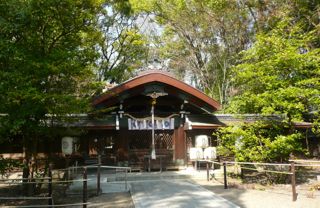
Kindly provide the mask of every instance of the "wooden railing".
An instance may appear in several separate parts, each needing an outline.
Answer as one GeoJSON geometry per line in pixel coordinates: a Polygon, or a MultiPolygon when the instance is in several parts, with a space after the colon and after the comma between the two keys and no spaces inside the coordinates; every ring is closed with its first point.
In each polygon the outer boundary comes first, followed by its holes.
{"type": "MultiPolygon", "coordinates": [[[[27,184],[48,183],[48,196],[42,197],[24,197],[26,196],[18,197],[0,197],[0,199],[11,200],[48,200],[48,205],[30,205],[10,206],[1,206],[4,207],[8,208],[19,207],[48,207],[66,207],[83,205],[84,208],[86,208],[88,203],[86,201],[86,192],[84,195],[84,201],[83,203],[69,204],[58,205],[54,205],[53,201],[53,197],[52,193],[53,187],[52,188],[53,183],[66,183],[83,181],[84,187],[83,189],[86,190],[87,188],[87,180],[86,176],[84,180],[61,181],[52,181],[52,166],[50,163],[49,168],[49,170],[48,177],[36,178],[24,178],[4,179],[0,179],[0,181],[25,181],[22,183],[27,184]],[[48,182],[37,182],[37,180],[48,180],[48,182]]],[[[12,184],[22,184],[20,183],[14,182],[10,182],[9,185],[12,184]]],[[[85,167],[85,171],[86,173],[86,169],[85,167]]]]}
{"type": "MultiPolygon", "coordinates": [[[[49,184],[48,189],[49,189],[48,194],[48,196],[44,197],[0,197],[0,199],[19,200],[29,200],[33,199],[40,200],[48,200],[48,205],[35,205],[29,206],[31,205],[11,206],[4,206],[9,208],[18,207],[50,207],[67,207],[83,205],[83,208],[86,208],[89,203],[91,202],[87,202],[87,181],[91,181],[87,179],[87,169],[90,168],[97,168],[97,192],[99,195],[101,190],[100,188],[100,184],[101,168],[116,169],[125,169],[125,188],[127,191],[127,170],[128,170],[132,169],[129,167],[107,166],[101,166],[101,158],[99,155],[98,159],[98,163],[96,164],[89,165],[85,166],[71,167],[63,169],[59,169],[59,171],[68,171],[70,176],[70,170],[79,169],[79,168],[83,168],[83,180],[76,180],[56,181],[52,181],[52,166],[50,163],[49,168],[49,173],[48,177],[40,178],[27,178],[5,179],[0,179],[0,181],[13,181],[17,180],[28,181],[30,182],[23,182],[27,184],[43,183],[47,183],[49,184]],[[52,185],[54,183],[71,183],[74,182],[83,182],[83,203],[70,204],[56,205],[53,204],[52,185]],[[36,180],[48,180],[48,182],[33,182],[36,180]]],[[[9,183],[12,184],[17,184],[15,183],[9,183]]]]}
{"type": "MultiPolygon", "coordinates": [[[[0,181],[19,181],[17,180],[28,181],[22,183],[37,183],[39,182],[34,182],[32,181],[41,180],[48,180],[49,186],[48,185],[49,192],[47,197],[0,197],[0,199],[13,199],[20,200],[39,199],[44,200],[42,199],[47,199],[48,201],[48,205],[53,205],[52,188],[52,166],[50,163],[49,168],[49,177],[37,178],[23,178],[5,179],[0,179],[0,181]]],[[[14,183],[9,183],[12,184],[16,184],[14,183]]]]}

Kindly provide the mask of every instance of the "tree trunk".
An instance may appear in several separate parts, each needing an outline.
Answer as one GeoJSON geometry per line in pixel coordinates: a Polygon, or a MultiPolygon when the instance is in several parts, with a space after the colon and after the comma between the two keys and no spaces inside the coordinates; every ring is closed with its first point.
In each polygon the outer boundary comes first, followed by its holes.
{"type": "MultiPolygon", "coordinates": [[[[25,166],[23,170],[23,178],[34,178],[34,173],[36,168],[36,164],[37,148],[38,138],[36,137],[31,139],[24,137],[23,146],[23,165],[25,166]]],[[[24,193],[25,195],[29,196],[33,196],[36,185],[34,184],[30,184],[26,183],[23,185],[24,193]]],[[[31,182],[35,182],[35,180],[28,180],[31,182]]],[[[25,181],[23,182],[27,182],[29,181],[25,181]]]]}
{"type": "MultiPolygon", "coordinates": [[[[49,145],[49,148],[48,159],[46,163],[45,168],[43,175],[44,178],[48,172],[50,161],[51,163],[52,148],[50,147],[53,147],[49,145]]],[[[40,193],[41,187],[42,187],[42,183],[39,183],[38,185],[37,183],[36,189],[36,193],[40,193]]],[[[45,181],[43,180],[41,180],[41,182],[45,181]]]]}
{"type": "MultiPolygon", "coordinates": [[[[36,132],[36,135],[31,139],[29,149],[31,154],[31,160],[29,164],[30,178],[35,178],[36,170],[37,172],[36,167],[37,153],[38,135],[36,132]]],[[[30,197],[31,196],[34,195],[36,190],[36,184],[32,183],[34,184],[30,184],[28,192],[30,197]]],[[[29,180],[32,182],[36,182],[36,180],[29,180]]]]}
{"type": "MultiPolygon", "coordinates": [[[[23,148],[23,164],[24,168],[23,169],[23,178],[29,178],[29,159],[27,153],[26,141],[24,141],[23,144],[24,145],[23,148]]],[[[24,183],[23,184],[23,190],[25,195],[29,194],[28,193],[28,184],[24,183]]],[[[23,182],[27,182],[25,179],[23,182]]]]}

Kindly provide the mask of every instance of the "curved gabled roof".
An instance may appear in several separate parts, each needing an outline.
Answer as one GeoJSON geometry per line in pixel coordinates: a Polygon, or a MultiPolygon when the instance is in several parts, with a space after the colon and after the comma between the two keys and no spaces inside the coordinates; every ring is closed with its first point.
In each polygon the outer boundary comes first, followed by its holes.
{"type": "Polygon", "coordinates": [[[186,101],[210,113],[217,110],[220,106],[220,103],[219,103],[200,91],[185,83],[177,79],[172,77],[170,73],[158,70],[151,70],[145,72],[134,78],[116,86],[110,89],[105,93],[97,97],[91,101],[91,105],[95,106],[101,103],[106,107],[111,106],[117,102],[137,95],[143,92],[162,91],[186,101]]]}

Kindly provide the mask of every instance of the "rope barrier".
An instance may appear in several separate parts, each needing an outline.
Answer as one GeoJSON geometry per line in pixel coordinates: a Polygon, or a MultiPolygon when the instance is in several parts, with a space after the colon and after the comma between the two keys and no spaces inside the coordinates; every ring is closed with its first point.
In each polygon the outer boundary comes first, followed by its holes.
{"type": "Polygon", "coordinates": [[[320,163],[320,161],[315,161],[301,160],[289,160],[291,163],[291,161],[296,162],[302,162],[315,163],[320,163]]]}
{"type": "Polygon", "coordinates": [[[71,167],[63,169],[57,169],[54,171],[58,171],[69,170],[81,168],[95,166],[101,165],[101,163],[97,163],[99,164],[95,164],[84,166],[71,167]]]}
{"type": "MultiPolygon", "coordinates": [[[[235,167],[241,167],[242,169],[255,170],[259,172],[270,172],[274,173],[287,174],[291,175],[294,173],[282,172],[278,171],[264,170],[260,170],[252,168],[246,168],[239,165],[235,165],[235,167]]],[[[237,163],[244,164],[270,164],[268,163],[254,163],[240,162],[236,162],[226,161],[226,163],[237,164],[237,163]]],[[[206,162],[214,163],[218,164],[223,165],[223,163],[215,162],[214,161],[202,160],[206,162]]],[[[281,164],[284,165],[291,165],[289,164],[281,164]]],[[[233,172],[231,171],[226,171],[229,172],[233,172]]],[[[231,166],[230,164],[229,166],[231,166]]]]}
{"type": "Polygon", "coordinates": [[[104,168],[117,169],[131,169],[131,167],[127,167],[115,166],[101,166],[99,167],[104,168]]]}
{"type": "MultiPolygon", "coordinates": [[[[241,167],[242,169],[255,170],[261,172],[271,172],[276,173],[287,174],[291,175],[294,173],[282,172],[278,171],[264,170],[260,170],[252,168],[246,168],[239,166],[241,165],[237,165],[234,167],[241,167]]],[[[223,163],[222,163],[211,161],[204,160],[205,162],[209,162],[218,164],[223,165],[223,163]]],[[[247,163],[250,164],[254,164],[252,163],[247,163]]],[[[256,164],[260,164],[262,163],[258,163],[256,164]]],[[[235,162],[230,162],[233,163],[235,162]]]]}
{"type": "Polygon", "coordinates": [[[250,164],[265,165],[272,165],[285,166],[289,166],[292,164],[286,164],[272,163],[256,163],[242,162],[238,162],[226,161],[226,163],[235,164],[250,164]]]}
{"type": "Polygon", "coordinates": [[[76,180],[64,181],[60,181],[44,182],[25,182],[21,183],[23,182],[19,183],[15,182],[9,183],[11,182],[7,183],[0,183],[1,184],[9,184],[7,185],[16,184],[35,184],[40,183],[44,184],[57,183],[67,183],[76,182],[91,181],[91,179],[86,179],[88,180],[76,180]]]}
{"type": "Polygon", "coordinates": [[[42,178],[20,178],[6,179],[0,179],[0,181],[5,181],[10,180],[14,181],[12,180],[31,180],[29,179],[36,180],[40,180],[44,179],[42,180],[51,179],[50,177],[44,177],[42,178]]]}
{"type": "Polygon", "coordinates": [[[131,167],[111,166],[102,166],[102,164],[100,163],[98,164],[95,164],[84,166],[71,167],[63,169],[58,169],[54,171],[58,171],[69,170],[76,169],[85,167],[89,167],[90,169],[90,167],[95,168],[99,166],[100,165],[101,168],[105,168],[118,169],[131,169],[131,167]]]}
{"type": "Polygon", "coordinates": [[[39,207],[43,208],[41,207],[67,207],[72,206],[87,205],[91,204],[91,202],[86,202],[88,203],[82,203],[68,204],[52,205],[27,205],[11,206],[3,206],[3,208],[28,208],[32,207],[31,208],[39,207]]]}
{"type": "Polygon", "coordinates": [[[320,165],[316,165],[304,164],[296,164],[293,166],[298,166],[302,167],[306,166],[307,167],[320,167],[320,165]]]}
{"type": "MultiPolygon", "coordinates": [[[[271,165],[275,166],[273,165],[282,166],[291,166],[291,164],[286,164],[270,163],[254,163],[242,162],[238,162],[226,161],[226,163],[235,164],[250,164],[248,165],[252,164],[263,165],[268,165],[273,166],[271,165]]],[[[316,165],[304,164],[296,164],[293,166],[300,166],[315,167],[320,167],[320,165],[316,165]]],[[[288,160],[291,161],[297,161],[295,160],[288,160]]]]}
{"type": "Polygon", "coordinates": [[[243,169],[253,170],[257,170],[259,172],[271,172],[276,173],[287,174],[292,175],[293,173],[284,172],[276,171],[264,170],[260,170],[252,168],[248,168],[240,167],[243,169]]]}
{"type": "Polygon", "coordinates": [[[7,199],[12,200],[12,199],[15,200],[32,200],[37,199],[35,200],[40,199],[40,200],[45,199],[50,199],[53,197],[47,197],[41,196],[43,197],[0,197],[1,200],[6,199],[4,200],[9,200],[7,199]]]}
{"type": "Polygon", "coordinates": [[[211,161],[204,160],[202,161],[213,163],[222,165],[223,164],[219,162],[211,161]]]}

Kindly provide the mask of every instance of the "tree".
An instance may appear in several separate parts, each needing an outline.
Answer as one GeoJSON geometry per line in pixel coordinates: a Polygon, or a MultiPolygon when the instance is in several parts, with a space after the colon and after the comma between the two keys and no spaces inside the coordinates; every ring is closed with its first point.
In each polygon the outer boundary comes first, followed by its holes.
{"type": "Polygon", "coordinates": [[[170,67],[174,69],[177,77],[183,79],[208,95],[221,103],[223,110],[228,105],[230,96],[236,91],[236,87],[233,83],[231,75],[231,66],[236,63],[235,55],[241,51],[248,49],[253,40],[253,35],[259,28],[266,29],[273,18],[269,18],[276,12],[277,1],[220,1],[204,0],[198,1],[190,0],[186,1],[182,0],[176,0],[162,1],[154,0],[140,1],[130,0],[131,4],[136,12],[143,12],[149,14],[159,26],[163,28],[163,33],[158,35],[157,42],[161,42],[160,47],[155,49],[163,57],[169,60],[170,67]]]}
{"type": "Polygon", "coordinates": [[[233,155],[237,161],[248,162],[256,161],[257,162],[272,162],[276,160],[288,160],[290,153],[302,152],[305,151],[298,140],[302,138],[302,134],[299,131],[293,134],[289,134],[281,127],[277,126],[277,122],[270,123],[270,121],[265,121],[261,120],[254,123],[253,124],[243,123],[226,127],[219,129],[219,132],[214,134],[218,137],[219,144],[218,149],[218,154],[226,156],[233,155]]]}
{"type": "Polygon", "coordinates": [[[100,59],[98,59],[98,65],[99,67],[97,71],[99,81],[106,81],[110,83],[120,83],[130,78],[132,75],[133,70],[139,67],[145,59],[148,41],[141,31],[141,26],[143,26],[143,19],[139,25],[139,16],[132,11],[129,1],[111,1],[107,3],[108,8],[99,19],[99,27],[102,33],[97,48],[101,53],[100,59]]]}
{"type": "Polygon", "coordinates": [[[289,153],[304,151],[299,140],[303,135],[294,129],[294,122],[299,121],[303,121],[304,115],[312,109],[320,104],[320,88],[318,80],[320,75],[319,48],[312,47],[314,42],[318,40],[319,36],[316,30],[308,32],[303,31],[304,23],[295,23],[289,16],[284,16],[274,29],[268,32],[261,32],[256,35],[256,41],[251,49],[243,52],[242,64],[234,67],[234,78],[239,86],[239,93],[232,98],[232,104],[229,109],[231,113],[252,113],[265,115],[273,115],[278,114],[282,115],[280,123],[276,123],[271,120],[267,120],[253,124],[243,124],[237,127],[231,127],[219,130],[222,135],[219,140],[223,145],[219,149],[224,153],[227,149],[240,161],[270,161],[278,157],[285,159],[289,159],[289,153]],[[243,144],[243,148],[237,148],[235,144],[237,139],[243,144]],[[279,125],[284,125],[284,128],[280,128],[279,125]],[[273,127],[268,130],[266,126],[273,127]]]}
{"type": "MultiPolygon", "coordinates": [[[[94,47],[95,41],[101,34],[97,26],[99,15],[104,8],[102,1],[90,0],[86,1],[66,0],[49,0],[45,1],[31,0],[9,0],[0,2],[0,93],[0,110],[1,114],[0,121],[0,142],[13,138],[24,147],[24,178],[32,177],[35,169],[35,161],[37,157],[37,143],[40,138],[51,138],[57,134],[62,134],[60,130],[62,122],[65,127],[74,121],[74,117],[69,115],[85,112],[90,109],[88,98],[92,92],[95,77],[93,71],[98,55],[94,47]]],[[[33,187],[28,193],[33,194],[33,187]]]]}
{"type": "MultiPolygon", "coordinates": [[[[294,130],[294,121],[302,121],[306,112],[318,105],[318,87],[313,76],[318,76],[318,52],[317,45],[319,32],[315,30],[319,23],[318,6],[315,1],[254,0],[235,1],[203,0],[198,1],[190,0],[151,0],[141,1],[131,0],[134,11],[150,14],[158,25],[163,28],[163,32],[156,41],[161,43],[157,51],[169,60],[170,66],[175,69],[179,78],[189,77],[193,85],[221,103],[226,113],[256,113],[265,115],[283,113],[286,117],[281,125],[288,127],[289,132],[285,133],[284,129],[277,131],[279,136],[273,136],[272,140],[276,138],[281,139],[284,135],[289,133],[291,137],[296,139],[302,136],[294,130]],[[239,55],[239,51],[244,51],[239,55]]],[[[266,125],[279,125],[270,121],[266,121],[257,127],[246,125],[245,128],[264,129],[266,125]]]]}
{"type": "Polygon", "coordinates": [[[319,98],[320,89],[318,83],[318,78],[320,74],[319,65],[319,48],[315,48],[311,47],[313,42],[318,40],[319,36],[316,30],[308,32],[303,32],[303,23],[291,24],[291,18],[286,18],[278,23],[277,27],[267,33],[260,32],[256,37],[256,41],[250,50],[243,52],[243,63],[234,68],[234,74],[239,86],[241,86],[239,95],[235,96],[231,111],[239,113],[261,113],[266,115],[275,114],[282,114],[286,115],[286,122],[290,129],[293,130],[293,121],[303,121],[303,115],[313,107],[318,106],[320,101],[319,98]]]}

